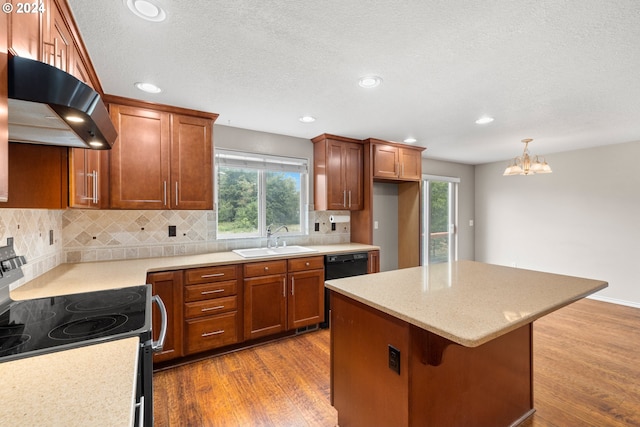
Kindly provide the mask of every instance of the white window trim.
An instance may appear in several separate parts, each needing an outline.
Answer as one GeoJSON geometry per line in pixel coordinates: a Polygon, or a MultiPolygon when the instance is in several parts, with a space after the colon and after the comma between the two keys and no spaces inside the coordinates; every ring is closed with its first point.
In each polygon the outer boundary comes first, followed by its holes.
{"type": "MultiPolygon", "coordinates": [[[[227,149],[216,149],[214,157],[215,194],[216,208],[216,239],[221,240],[256,238],[266,238],[266,217],[260,211],[258,221],[258,234],[218,234],[217,224],[219,188],[218,175],[218,168],[222,165],[229,167],[234,167],[264,171],[296,172],[301,174],[300,191],[300,231],[287,233],[288,236],[308,236],[308,222],[309,162],[309,158],[298,158],[283,156],[278,156],[227,149]]],[[[264,173],[260,173],[258,186],[259,210],[261,211],[266,205],[266,195],[263,190],[266,186],[266,178],[264,173]]]]}

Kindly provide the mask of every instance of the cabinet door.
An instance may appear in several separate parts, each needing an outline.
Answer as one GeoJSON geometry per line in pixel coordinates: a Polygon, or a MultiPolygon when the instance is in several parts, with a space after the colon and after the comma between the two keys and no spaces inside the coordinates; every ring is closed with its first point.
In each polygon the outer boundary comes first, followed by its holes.
{"type": "MultiPolygon", "coordinates": [[[[168,316],[167,334],[163,350],[153,356],[154,362],[159,362],[173,359],[182,356],[182,272],[167,272],[151,273],[147,275],[147,280],[152,286],[152,294],[160,296],[167,310],[168,316]]],[[[152,318],[153,324],[153,336],[154,340],[158,340],[161,327],[161,321],[160,312],[156,304],[153,304],[152,318]]]]}
{"type": "Polygon", "coordinates": [[[111,151],[110,186],[110,208],[137,209],[165,209],[169,207],[168,201],[170,188],[169,179],[169,149],[170,137],[169,114],[142,108],[124,106],[112,104],[110,109],[111,118],[118,134],[118,138],[111,151]]]}
{"type": "Polygon", "coordinates": [[[376,178],[398,178],[398,165],[399,163],[398,148],[393,146],[374,144],[373,147],[373,176],[376,178]]]}
{"type": "Polygon", "coordinates": [[[324,321],[324,270],[313,270],[309,271],[299,272],[289,274],[289,288],[287,309],[288,315],[288,329],[295,329],[306,326],[320,323],[324,321]]]}
{"type": "Polygon", "coordinates": [[[346,190],[344,181],[346,168],[343,142],[335,141],[330,140],[327,144],[326,161],[326,176],[327,188],[328,210],[342,210],[346,208],[347,202],[346,190]]]}
{"type": "Polygon", "coordinates": [[[380,272],[380,252],[377,250],[374,251],[372,251],[368,252],[368,265],[367,272],[368,274],[380,272]]]}
{"type": "Polygon", "coordinates": [[[363,210],[363,148],[362,144],[344,143],[344,154],[345,162],[344,179],[347,198],[347,208],[350,210],[363,210]]]}
{"type": "Polygon", "coordinates": [[[75,148],[70,149],[69,170],[69,206],[76,208],[91,208],[95,209],[107,207],[104,187],[102,180],[106,178],[104,171],[106,168],[102,166],[103,156],[108,155],[108,152],[94,150],[75,148]]]}
{"type": "MultiPolygon", "coordinates": [[[[6,202],[8,199],[8,182],[9,178],[8,165],[8,78],[8,73],[7,66],[8,62],[7,47],[7,32],[0,31],[0,202],[6,202]]],[[[4,13],[0,13],[0,28],[5,28],[8,21],[8,15],[4,13]]]]}
{"type": "Polygon", "coordinates": [[[244,279],[244,338],[248,340],[278,333],[286,330],[286,312],[287,274],[275,275],[244,279]]]}
{"type": "MultiPolygon", "coordinates": [[[[43,17],[48,7],[48,2],[36,2],[42,4],[45,10],[44,13],[17,13],[18,3],[25,5],[28,3],[30,8],[35,2],[19,2],[15,0],[4,2],[13,4],[13,12],[9,14],[4,14],[8,19],[8,25],[9,29],[8,38],[8,49],[14,55],[37,60],[41,60],[42,34],[43,17]]],[[[1,25],[0,28],[7,28],[7,25],[1,25]]]]}
{"type": "Polygon", "coordinates": [[[207,119],[178,115],[172,115],[171,166],[171,209],[213,209],[213,179],[212,156],[212,121],[207,119]]]}
{"type": "Polygon", "coordinates": [[[43,51],[42,60],[46,63],[67,72],[70,72],[70,64],[72,53],[74,47],[73,38],[65,20],[55,1],[50,1],[47,13],[48,20],[43,24],[43,51]]]}
{"type": "Polygon", "coordinates": [[[416,150],[401,148],[399,148],[400,162],[400,171],[399,178],[406,180],[421,180],[421,152],[416,150]]]}

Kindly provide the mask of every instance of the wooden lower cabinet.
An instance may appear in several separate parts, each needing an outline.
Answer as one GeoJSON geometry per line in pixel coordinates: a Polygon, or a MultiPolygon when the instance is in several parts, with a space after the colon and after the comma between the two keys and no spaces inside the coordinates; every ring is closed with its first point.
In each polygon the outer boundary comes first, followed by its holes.
{"type": "MultiPolygon", "coordinates": [[[[158,295],[162,300],[167,310],[168,317],[167,332],[164,346],[162,351],[153,355],[154,362],[163,362],[183,356],[182,347],[182,294],[183,290],[182,271],[176,271],[174,272],[167,272],[149,273],[147,276],[147,283],[151,284],[153,295],[158,295]]],[[[158,340],[161,327],[161,318],[159,310],[154,303],[152,312],[153,326],[153,336],[154,340],[158,340]]]]}
{"type": "Polygon", "coordinates": [[[240,339],[240,324],[238,286],[238,266],[216,266],[185,270],[184,275],[185,279],[184,294],[184,354],[188,355],[237,343],[240,339]]]}
{"type": "Polygon", "coordinates": [[[266,336],[324,322],[324,260],[321,256],[251,263],[244,265],[244,283],[245,301],[244,321],[245,325],[243,337],[247,340],[266,336]]]}

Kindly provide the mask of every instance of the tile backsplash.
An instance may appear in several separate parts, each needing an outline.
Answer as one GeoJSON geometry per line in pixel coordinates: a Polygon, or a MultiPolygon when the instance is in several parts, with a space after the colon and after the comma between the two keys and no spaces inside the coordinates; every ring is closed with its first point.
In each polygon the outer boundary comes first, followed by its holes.
{"type": "MultiPolygon", "coordinates": [[[[32,209],[0,209],[0,245],[6,245],[6,238],[13,237],[16,253],[27,258],[28,264],[23,267],[25,278],[15,284],[13,288],[44,273],[62,263],[69,263],[195,254],[221,251],[266,245],[265,239],[250,238],[244,239],[216,240],[216,211],[186,210],[166,211],[142,210],[86,210],[78,209],[56,210],[32,209]],[[169,225],[176,226],[176,237],[168,237],[169,225]]],[[[350,242],[350,222],[338,223],[335,231],[331,231],[330,215],[349,215],[349,211],[309,211],[309,235],[287,236],[285,232],[280,238],[289,244],[312,245],[346,243],[350,242]],[[320,231],[314,231],[316,222],[320,231]]]]}
{"type": "MultiPolygon", "coordinates": [[[[77,210],[69,209],[64,212],[62,222],[64,261],[68,263],[194,254],[221,251],[266,245],[265,239],[254,238],[222,240],[216,239],[216,211],[187,210],[163,211],[141,210],[77,210]],[[176,226],[176,236],[168,237],[168,226],[176,226]]],[[[350,241],[350,223],[338,223],[335,231],[331,231],[329,215],[348,215],[349,211],[309,211],[309,234],[302,236],[288,236],[282,233],[281,238],[289,244],[323,244],[346,243],[350,241]],[[319,225],[319,232],[314,231],[316,221],[319,225]]]]}
{"type": "Polygon", "coordinates": [[[22,269],[25,277],[11,286],[12,289],[40,275],[64,262],[63,240],[62,231],[64,210],[26,209],[0,209],[0,246],[5,246],[9,237],[14,238],[14,247],[16,254],[25,256],[28,262],[22,269]],[[52,235],[53,240],[49,239],[52,235]]]}

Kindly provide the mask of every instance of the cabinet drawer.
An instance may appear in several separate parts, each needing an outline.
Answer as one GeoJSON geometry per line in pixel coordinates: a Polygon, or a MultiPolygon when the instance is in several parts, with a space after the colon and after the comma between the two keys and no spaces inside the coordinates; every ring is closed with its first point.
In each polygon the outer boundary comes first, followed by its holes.
{"type": "Polygon", "coordinates": [[[185,321],[185,353],[190,354],[236,343],[238,340],[237,330],[238,316],[238,312],[231,312],[220,315],[185,321]]]}
{"type": "Polygon", "coordinates": [[[235,265],[223,266],[199,268],[186,270],[185,279],[186,284],[207,283],[217,281],[222,281],[234,279],[238,276],[236,272],[237,269],[235,265]]]}
{"type": "Polygon", "coordinates": [[[208,299],[217,298],[225,296],[234,295],[237,293],[237,280],[231,280],[233,281],[209,283],[198,285],[185,286],[185,302],[199,301],[208,299]]]}
{"type": "Polygon", "coordinates": [[[285,273],[287,272],[287,260],[278,260],[276,261],[270,261],[250,263],[244,265],[244,278],[251,277],[264,276],[285,273]]]}
{"type": "Polygon", "coordinates": [[[316,269],[320,269],[324,267],[324,256],[313,256],[315,257],[296,258],[288,260],[288,271],[290,272],[310,270],[316,269]]]}
{"type": "Polygon", "coordinates": [[[237,310],[237,296],[230,296],[228,297],[218,298],[186,303],[184,307],[184,315],[186,319],[205,316],[216,315],[220,313],[237,310]]]}

